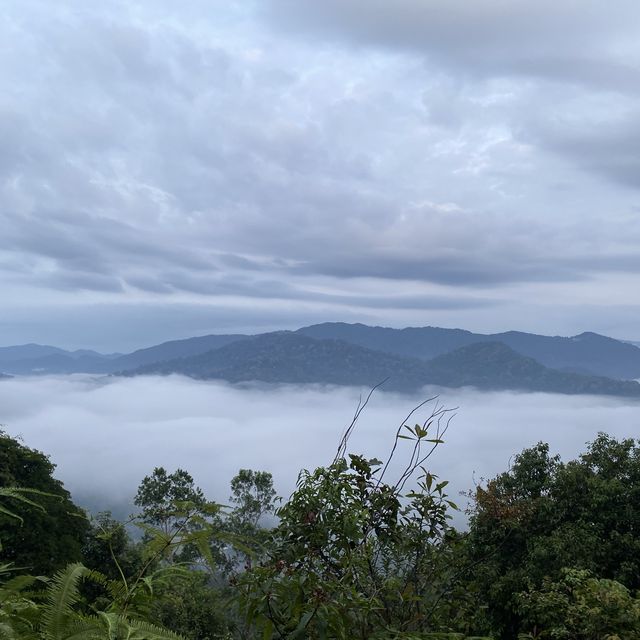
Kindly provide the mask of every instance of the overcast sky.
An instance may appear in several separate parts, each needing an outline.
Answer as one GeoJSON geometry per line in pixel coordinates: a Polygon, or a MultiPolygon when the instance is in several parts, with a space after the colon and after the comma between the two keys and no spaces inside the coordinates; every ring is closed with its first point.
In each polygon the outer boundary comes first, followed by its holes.
{"type": "Polygon", "coordinates": [[[640,257],[640,4],[629,1],[474,0],[136,0],[7,0],[0,21],[0,345],[32,341],[121,351],[176,337],[215,332],[291,328],[322,320],[358,321],[395,326],[432,324],[486,331],[514,329],[568,335],[590,330],[640,341],[638,288],[640,257]]]}

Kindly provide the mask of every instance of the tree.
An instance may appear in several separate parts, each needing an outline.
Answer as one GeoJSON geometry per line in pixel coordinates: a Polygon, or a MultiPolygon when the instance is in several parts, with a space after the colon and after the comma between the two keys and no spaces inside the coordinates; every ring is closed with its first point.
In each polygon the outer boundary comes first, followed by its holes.
{"type": "Polygon", "coordinates": [[[114,519],[109,511],[98,513],[91,522],[91,526],[83,550],[84,564],[92,569],[97,570],[110,577],[117,577],[117,570],[114,560],[119,564],[125,573],[132,573],[140,562],[139,553],[133,551],[134,546],[124,524],[114,519]]]}
{"type": "Polygon", "coordinates": [[[264,471],[256,471],[245,469],[241,469],[231,482],[231,492],[230,501],[236,505],[231,515],[235,520],[255,528],[263,516],[270,513],[274,513],[275,507],[276,492],[273,486],[272,474],[264,471]]]}
{"type": "Polygon", "coordinates": [[[228,595],[212,586],[206,573],[199,571],[188,571],[173,577],[155,587],[149,615],[154,622],[182,635],[189,640],[202,640],[210,638],[226,638],[230,620],[228,595]]]}
{"type": "Polygon", "coordinates": [[[184,521],[184,506],[188,503],[196,509],[205,505],[206,501],[204,494],[200,488],[196,486],[192,477],[186,470],[178,469],[169,475],[163,467],[156,467],[151,475],[144,478],[139,486],[133,503],[142,509],[141,516],[142,520],[163,530],[165,534],[169,534],[184,521]]]}
{"type": "Polygon", "coordinates": [[[277,513],[280,522],[272,532],[266,556],[258,566],[251,567],[237,579],[242,610],[263,638],[315,638],[356,639],[413,637],[416,632],[450,630],[449,622],[441,614],[442,608],[453,615],[446,596],[454,586],[455,576],[440,559],[447,556],[448,509],[456,507],[445,494],[446,481],[440,481],[423,466],[442,438],[449,416],[448,411],[437,406],[424,423],[411,427],[403,423],[396,434],[387,462],[346,453],[347,443],[358,414],[347,431],[331,464],[311,472],[301,471],[296,491],[277,513]],[[393,479],[387,478],[391,461],[404,440],[410,443],[403,471],[393,479]],[[417,473],[417,478],[409,490],[406,486],[417,473]]]}
{"type": "Polygon", "coordinates": [[[640,588],[640,443],[631,439],[619,441],[600,433],[579,459],[563,464],[557,456],[550,456],[548,445],[540,443],[516,456],[512,468],[476,489],[469,530],[469,554],[476,567],[473,580],[486,604],[491,624],[502,638],[513,638],[522,630],[523,620],[518,594],[541,589],[545,581],[559,581],[567,568],[590,571],[595,578],[613,580],[632,590],[640,588]]]}
{"type": "Polygon", "coordinates": [[[531,636],[543,640],[561,640],[570,638],[577,640],[600,640],[604,638],[623,638],[627,640],[640,640],[640,600],[634,597],[628,589],[617,581],[595,578],[587,570],[565,569],[558,580],[545,579],[539,589],[532,588],[518,595],[518,609],[523,618],[523,628],[529,630],[531,636]]]}
{"type": "Polygon", "coordinates": [[[73,501],[61,482],[53,477],[55,466],[45,454],[30,448],[0,430],[0,487],[7,489],[18,487],[39,491],[49,495],[26,494],[35,504],[9,497],[6,502],[6,507],[21,518],[16,518],[6,513],[0,513],[0,538],[3,559],[22,567],[27,567],[35,574],[49,574],[81,558],[83,545],[90,526],[85,514],[73,501]]]}

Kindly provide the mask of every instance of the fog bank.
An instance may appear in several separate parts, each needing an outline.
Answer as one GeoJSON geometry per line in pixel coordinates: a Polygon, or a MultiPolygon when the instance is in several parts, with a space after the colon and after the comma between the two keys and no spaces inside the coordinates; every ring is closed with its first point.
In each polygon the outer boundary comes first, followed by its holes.
{"type": "MultiPolygon", "coordinates": [[[[97,509],[125,507],[143,476],[157,466],[187,469],[212,500],[227,501],[229,482],[241,467],[272,471],[279,495],[287,496],[293,490],[299,469],[323,465],[332,459],[344,427],[349,424],[363,390],[352,388],[300,387],[234,387],[220,383],[196,381],[176,376],[125,379],[70,376],[66,377],[20,378],[0,381],[0,421],[9,435],[23,437],[25,444],[48,453],[57,465],[57,474],[78,501],[97,509]]],[[[413,398],[380,392],[375,394],[361,417],[349,450],[383,458],[389,451],[396,427],[416,404],[437,392],[442,405],[458,408],[444,443],[433,456],[429,466],[435,474],[451,481],[451,495],[470,488],[481,477],[489,477],[507,468],[512,455],[542,439],[565,459],[577,456],[600,430],[619,437],[636,437],[640,403],[600,397],[426,389],[424,394],[413,398]]],[[[428,406],[414,417],[427,418],[428,406]]]]}

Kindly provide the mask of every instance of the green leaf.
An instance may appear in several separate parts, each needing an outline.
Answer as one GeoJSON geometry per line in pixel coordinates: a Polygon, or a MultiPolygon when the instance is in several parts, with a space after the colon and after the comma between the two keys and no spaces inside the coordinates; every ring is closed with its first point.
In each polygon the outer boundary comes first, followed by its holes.
{"type": "Polygon", "coordinates": [[[300,620],[298,625],[294,631],[289,635],[289,640],[296,640],[305,637],[306,628],[316,611],[309,611],[304,614],[300,620]]]}

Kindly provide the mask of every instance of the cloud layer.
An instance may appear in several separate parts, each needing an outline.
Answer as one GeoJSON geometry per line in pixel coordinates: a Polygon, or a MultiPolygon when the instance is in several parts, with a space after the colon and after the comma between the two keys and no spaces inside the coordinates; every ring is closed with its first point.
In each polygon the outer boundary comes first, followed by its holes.
{"type": "MultiPolygon", "coordinates": [[[[212,499],[227,501],[229,481],[241,467],[272,471],[278,491],[286,497],[294,488],[298,470],[328,463],[335,453],[343,428],[349,424],[358,402],[360,389],[311,387],[245,388],[195,381],[179,377],[119,379],[111,380],[75,376],[7,380],[0,383],[1,419],[10,435],[23,437],[26,444],[50,454],[58,476],[79,500],[97,509],[115,506],[121,514],[131,508],[128,503],[142,477],[158,466],[186,468],[212,499]]],[[[451,496],[473,487],[475,482],[507,469],[512,455],[541,440],[549,442],[553,452],[570,459],[578,455],[600,430],[619,437],[635,437],[640,405],[611,399],[533,394],[487,393],[445,390],[439,399],[447,408],[459,407],[443,444],[429,464],[431,471],[452,482],[451,496]]],[[[361,417],[349,450],[383,458],[389,450],[395,430],[413,407],[433,390],[425,390],[425,395],[412,399],[379,392],[361,417]]],[[[427,412],[418,412],[415,419],[426,418],[427,412]]]]}
{"type": "MultiPolygon", "coordinates": [[[[630,337],[637,308],[627,281],[639,275],[638,175],[640,49],[634,30],[640,11],[635,3],[621,1],[613,12],[604,2],[473,2],[329,0],[189,1],[180,4],[144,0],[138,3],[12,0],[0,20],[0,71],[4,80],[0,112],[0,282],[5,292],[6,336],[28,308],[46,316],[49,308],[65,307],[69,317],[90,303],[129,309],[194,304],[225,310],[243,324],[247,309],[292,308],[285,320],[355,317],[398,325],[428,317],[427,323],[462,324],[486,310],[470,328],[500,330],[506,317],[520,328],[546,330],[544,316],[562,304],[560,333],[594,329],[630,337]],[[518,306],[523,299],[535,305],[534,313],[518,306]]],[[[109,339],[112,349],[145,337],[143,332],[109,339]]],[[[59,332],[57,342],[70,344],[76,331],[59,332]]],[[[26,331],[23,340],[39,339],[26,331]]]]}

